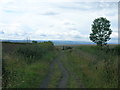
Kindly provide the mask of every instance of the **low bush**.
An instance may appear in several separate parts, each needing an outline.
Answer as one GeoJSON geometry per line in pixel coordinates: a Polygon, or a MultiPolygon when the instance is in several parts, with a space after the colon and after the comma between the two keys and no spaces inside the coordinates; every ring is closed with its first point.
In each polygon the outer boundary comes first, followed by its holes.
{"type": "Polygon", "coordinates": [[[54,50],[54,44],[53,46],[52,42],[41,42],[43,43],[35,44],[26,44],[23,46],[21,46],[17,47],[17,48],[14,53],[15,53],[15,55],[24,57],[26,59],[27,63],[35,62],[35,60],[39,60],[39,59],[43,57],[41,56],[45,56],[44,55],[52,50],[54,50]],[[34,60],[32,60],[33,58],[34,60]]]}

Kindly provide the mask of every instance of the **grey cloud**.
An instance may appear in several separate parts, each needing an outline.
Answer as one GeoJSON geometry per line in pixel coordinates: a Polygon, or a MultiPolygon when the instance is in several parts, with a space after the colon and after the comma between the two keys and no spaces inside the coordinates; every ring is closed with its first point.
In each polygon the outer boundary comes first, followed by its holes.
{"type": "MultiPolygon", "coordinates": [[[[120,11],[120,0],[118,3],[118,8],[120,11]]],[[[120,12],[119,11],[119,13],[120,13],[120,12]]]]}
{"type": "Polygon", "coordinates": [[[120,38],[111,38],[110,41],[107,42],[110,43],[108,42],[114,43],[120,43],[119,39],[120,41],[120,38]]]}
{"type": "Polygon", "coordinates": [[[42,34],[39,36],[46,37],[48,35],[42,34]]]}
{"type": "Polygon", "coordinates": [[[50,25],[49,27],[54,27],[54,25],[50,25]]]}
{"type": "Polygon", "coordinates": [[[118,12],[110,12],[112,13],[108,13],[105,15],[110,16],[114,16],[116,15],[114,14],[118,12]]]}
{"type": "Polygon", "coordinates": [[[67,22],[65,23],[63,24],[65,25],[69,25],[71,23],[67,22]]]}
{"type": "MultiPolygon", "coordinates": [[[[118,37],[114,37],[116,38],[111,38],[111,40],[118,40],[118,37]]],[[[120,39],[120,38],[119,37],[119,39],[120,39]]]]}
{"type": "Polygon", "coordinates": [[[74,38],[81,39],[82,37],[77,35],[75,36],[74,37],[74,38]]]}
{"type": "Polygon", "coordinates": [[[11,13],[15,13],[17,11],[7,9],[5,10],[4,11],[4,12],[11,13]]]}
{"type": "Polygon", "coordinates": [[[73,2],[67,3],[69,2],[65,3],[64,3],[60,5],[58,5],[59,8],[68,9],[73,10],[71,9],[75,10],[79,10],[86,11],[90,10],[91,11],[104,9],[117,8],[117,2],[88,2],[90,3],[82,2],[73,2]]]}
{"type": "Polygon", "coordinates": [[[5,32],[4,31],[0,31],[0,34],[5,34],[5,32]]]}
{"type": "Polygon", "coordinates": [[[77,30],[77,28],[68,28],[68,30],[77,30]]]}
{"type": "Polygon", "coordinates": [[[74,23],[66,22],[65,21],[64,25],[76,25],[74,23]]]}
{"type": "Polygon", "coordinates": [[[24,11],[15,9],[4,9],[2,10],[6,13],[12,13],[17,14],[21,14],[26,13],[24,11]]]}
{"type": "Polygon", "coordinates": [[[26,33],[14,33],[12,34],[6,34],[9,36],[18,36],[16,37],[21,36],[26,36],[28,34],[26,33]]]}
{"type": "Polygon", "coordinates": [[[53,12],[47,12],[40,15],[44,15],[51,16],[55,15],[59,15],[59,13],[53,12]]]}

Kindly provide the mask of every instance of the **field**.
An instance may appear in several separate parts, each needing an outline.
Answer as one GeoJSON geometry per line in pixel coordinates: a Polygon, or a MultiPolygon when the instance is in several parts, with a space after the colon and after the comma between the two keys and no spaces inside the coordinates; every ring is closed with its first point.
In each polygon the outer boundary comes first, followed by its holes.
{"type": "Polygon", "coordinates": [[[3,43],[3,70],[2,68],[3,76],[3,87],[10,88],[34,88],[39,87],[41,82],[47,74],[49,70],[49,66],[51,62],[56,55],[54,47],[52,43],[50,42],[44,42],[46,43],[34,44],[30,44],[22,43],[24,44],[14,43],[3,43]]]}
{"type": "MultiPolygon", "coordinates": [[[[69,80],[68,87],[75,88],[80,88],[82,83],[82,86],[89,88],[113,88],[118,87],[118,56],[119,58],[118,53],[115,52],[117,51],[110,51],[106,52],[106,50],[101,50],[97,47],[93,45],[94,46],[84,45],[80,45],[82,46],[77,46],[75,47],[71,50],[64,50],[64,55],[65,57],[61,60],[68,71],[70,76],[68,80],[69,80]]],[[[116,46],[111,46],[111,50],[114,47],[116,46]]]]}
{"type": "Polygon", "coordinates": [[[3,43],[3,69],[2,67],[3,75],[3,88],[117,88],[118,86],[118,59],[120,56],[120,47],[117,45],[109,45],[109,49],[108,47],[101,48],[94,45],[76,45],[58,46],[54,46],[52,42],[44,42],[42,43],[31,44],[29,43],[21,43],[23,44],[17,43],[3,43]]]}

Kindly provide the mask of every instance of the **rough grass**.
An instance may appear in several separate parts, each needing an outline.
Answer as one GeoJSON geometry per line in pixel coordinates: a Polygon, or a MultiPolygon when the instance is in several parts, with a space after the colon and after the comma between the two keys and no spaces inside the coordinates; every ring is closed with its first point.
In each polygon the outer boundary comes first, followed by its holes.
{"type": "Polygon", "coordinates": [[[72,51],[72,52],[69,50],[65,50],[64,52],[66,55],[66,57],[62,59],[62,63],[63,62],[65,67],[67,68],[70,73],[71,71],[70,76],[68,83],[68,87],[72,88],[76,88],[81,86],[82,83],[86,88],[111,88],[118,87],[118,58],[119,56],[115,53],[109,52],[107,53],[103,50],[101,50],[94,46],[76,46],[72,51]]]}
{"type": "MultiPolygon", "coordinates": [[[[63,50],[64,56],[61,60],[64,66],[67,70],[69,74],[67,88],[79,88],[83,87],[90,88],[113,88],[118,87],[118,59],[120,54],[119,53],[120,47],[118,46],[110,46],[110,49],[104,48],[101,51],[101,48],[97,47],[94,45],[83,45],[79,46],[71,46],[74,48],[70,49],[63,50]]],[[[42,42],[44,43],[32,44],[26,44],[8,43],[4,43],[3,46],[3,88],[39,88],[40,84],[44,79],[47,75],[49,71],[50,64],[58,52],[61,52],[62,46],[56,47],[56,50],[51,42],[42,42]]],[[[50,88],[57,88],[59,81],[61,77],[61,72],[57,64],[56,63],[53,70],[53,74],[51,78],[50,82],[48,86],[50,88]]]]}
{"type": "Polygon", "coordinates": [[[51,62],[56,55],[54,48],[54,47],[50,42],[35,44],[28,44],[24,46],[23,45],[13,44],[11,46],[9,42],[9,46],[13,48],[12,50],[7,52],[6,48],[10,48],[6,46],[8,45],[3,46],[3,84],[3,88],[39,88],[40,84],[48,72],[49,70],[49,66],[51,62]],[[34,49],[35,49],[37,53],[35,55],[34,53],[34,49]],[[14,47],[12,46],[13,45],[14,45],[14,47]],[[5,53],[4,51],[5,50],[5,53]],[[13,53],[10,53],[11,52],[13,53]]]}

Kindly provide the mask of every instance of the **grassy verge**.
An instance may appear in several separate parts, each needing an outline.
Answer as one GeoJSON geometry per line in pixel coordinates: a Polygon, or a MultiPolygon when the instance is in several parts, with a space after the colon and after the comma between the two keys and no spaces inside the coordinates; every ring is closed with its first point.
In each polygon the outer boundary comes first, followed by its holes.
{"type": "Polygon", "coordinates": [[[77,66],[76,67],[73,59],[77,58],[72,56],[71,57],[72,53],[68,51],[64,51],[64,55],[65,54],[63,58],[61,60],[64,66],[67,70],[69,74],[68,82],[67,87],[68,88],[80,88],[81,84],[80,85],[80,80],[76,74],[76,70],[75,72],[76,69],[75,69],[77,66]]]}
{"type": "MultiPolygon", "coordinates": [[[[22,46],[24,45],[17,47],[17,46],[15,43],[14,47],[12,47],[14,51],[10,51],[13,53],[8,52],[5,50],[6,51],[5,53],[3,49],[3,84],[3,88],[39,88],[40,86],[40,84],[46,75],[48,73],[50,64],[53,59],[56,55],[56,51],[55,51],[53,46],[49,43],[43,43],[39,44],[29,44],[26,46],[22,46]],[[34,53],[35,52],[37,53],[34,53]]],[[[6,50],[8,48],[6,47],[5,47],[6,50]]],[[[3,48],[4,49],[4,45],[3,48]]]]}
{"type": "Polygon", "coordinates": [[[63,58],[62,61],[64,64],[64,65],[68,70],[68,71],[72,73],[70,76],[68,83],[68,87],[74,88],[76,87],[80,87],[82,83],[86,88],[112,88],[117,87],[118,83],[117,84],[118,76],[118,72],[117,74],[118,68],[118,57],[120,57],[116,54],[113,55],[113,53],[107,53],[103,51],[95,49],[97,48],[93,46],[80,46],[73,49],[72,52],[68,50],[64,51],[66,58],[63,58]]]}

